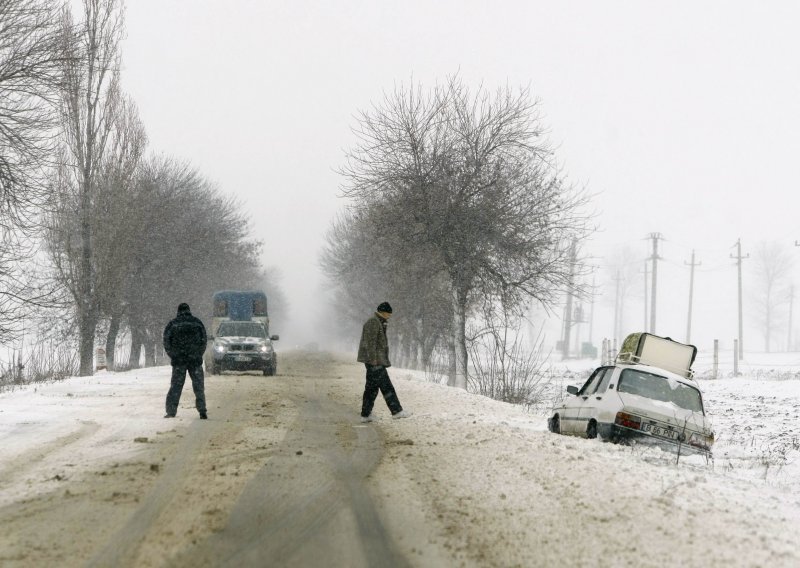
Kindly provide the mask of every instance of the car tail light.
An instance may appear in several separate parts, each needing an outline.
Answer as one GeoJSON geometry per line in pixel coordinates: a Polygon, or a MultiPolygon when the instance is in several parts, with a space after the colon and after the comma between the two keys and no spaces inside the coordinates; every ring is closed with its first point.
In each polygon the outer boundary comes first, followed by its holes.
{"type": "Polygon", "coordinates": [[[624,412],[617,412],[615,420],[615,424],[627,428],[639,430],[641,427],[641,418],[624,412]]]}

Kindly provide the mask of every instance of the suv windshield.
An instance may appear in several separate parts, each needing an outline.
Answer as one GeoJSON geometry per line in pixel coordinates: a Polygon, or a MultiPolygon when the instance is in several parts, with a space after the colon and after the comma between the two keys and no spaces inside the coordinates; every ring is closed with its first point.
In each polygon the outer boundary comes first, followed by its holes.
{"type": "Polygon", "coordinates": [[[627,369],[622,372],[618,387],[618,392],[624,392],[637,395],[664,402],[670,402],[681,408],[697,412],[703,412],[702,400],[700,390],[675,380],[670,380],[662,376],[633,369],[627,369]]]}
{"type": "Polygon", "coordinates": [[[222,322],[218,329],[217,335],[221,337],[255,337],[265,339],[266,335],[265,327],[261,323],[255,322],[222,322]]]}

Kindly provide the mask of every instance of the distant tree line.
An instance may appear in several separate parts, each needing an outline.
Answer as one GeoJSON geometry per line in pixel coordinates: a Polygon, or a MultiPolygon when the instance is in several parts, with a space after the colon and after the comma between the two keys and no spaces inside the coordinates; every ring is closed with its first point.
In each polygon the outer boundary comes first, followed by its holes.
{"type": "Polygon", "coordinates": [[[180,301],[189,302],[201,318],[210,312],[212,292],[225,288],[262,288],[280,312],[285,301],[274,271],[265,270],[260,263],[261,243],[250,239],[250,226],[240,206],[189,164],[169,156],[149,154],[146,131],[133,100],[122,92],[120,43],[124,30],[124,4],[122,0],[83,0],[80,18],[74,18],[69,5],[43,0],[10,0],[0,3],[0,229],[4,245],[0,250],[0,344],[19,338],[22,317],[44,321],[39,332],[77,338],[80,375],[92,374],[95,345],[105,344],[108,359],[120,366],[138,366],[142,347],[147,364],[155,363],[161,332],[180,301]],[[114,357],[119,334],[128,334],[131,350],[127,362],[114,357]],[[53,318],[55,309],[67,314],[65,318],[53,318]]]}
{"type": "Polygon", "coordinates": [[[580,295],[579,277],[587,269],[582,260],[569,252],[591,232],[590,219],[585,210],[586,194],[567,184],[556,166],[539,117],[539,104],[526,89],[498,89],[494,94],[481,87],[472,92],[457,75],[432,89],[398,87],[383,100],[358,116],[354,131],[358,139],[341,170],[344,194],[352,205],[331,226],[321,263],[335,291],[337,304],[355,328],[364,317],[364,312],[386,298],[397,306],[392,321],[392,336],[405,363],[422,369],[431,365],[434,356],[444,354],[449,384],[463,388],[468,384],[470,343],[486,335],[495,318],[522,317],[532,301],[550,308],[566,290],[580,295]]]}

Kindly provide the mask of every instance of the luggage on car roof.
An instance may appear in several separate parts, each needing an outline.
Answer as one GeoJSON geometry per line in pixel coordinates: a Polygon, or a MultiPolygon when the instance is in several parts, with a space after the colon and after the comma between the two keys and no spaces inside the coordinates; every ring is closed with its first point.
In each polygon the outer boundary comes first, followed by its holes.
{"type": "Polygon", "coordinates": [[[616,358],[617,363],[636,363],[654,366],[691,379],[694,373],[691,368],[697,353],[696,346],[677,342],[668,337],[661,337],[653,334],[642,332],[630,333],[625,339],[616,358]]]}

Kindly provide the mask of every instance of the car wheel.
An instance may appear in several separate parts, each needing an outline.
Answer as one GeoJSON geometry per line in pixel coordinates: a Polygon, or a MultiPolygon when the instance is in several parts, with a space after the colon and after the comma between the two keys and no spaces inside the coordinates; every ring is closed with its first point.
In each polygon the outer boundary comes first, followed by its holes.
{"type": "Polygon", "coordinates": [[[554,414],[548,421],[548,427],[550,431],[557,434],[561,434],[560,423],[560,418],[558,414],[554,414]]]}
{"type": "Polygon", "coordinates": [[[597,425],[596,421],[592,420],[590,420],[588,425],[587,428],[587,438],[592,439],[598,438],[597,437],[597,425]]]}

